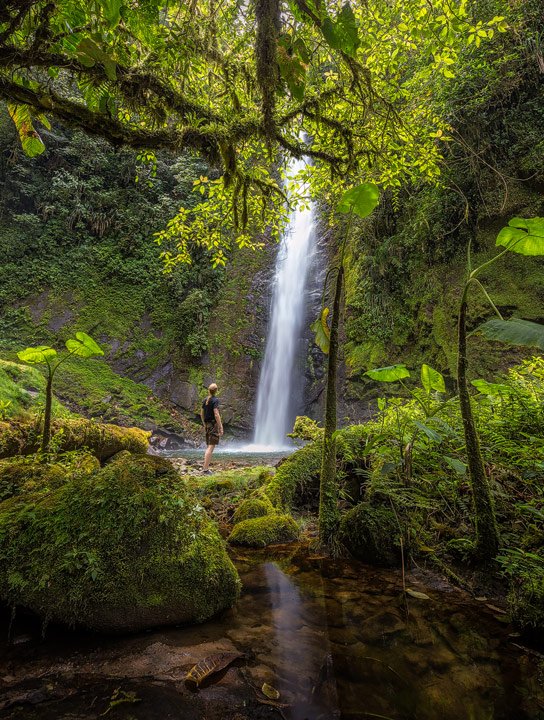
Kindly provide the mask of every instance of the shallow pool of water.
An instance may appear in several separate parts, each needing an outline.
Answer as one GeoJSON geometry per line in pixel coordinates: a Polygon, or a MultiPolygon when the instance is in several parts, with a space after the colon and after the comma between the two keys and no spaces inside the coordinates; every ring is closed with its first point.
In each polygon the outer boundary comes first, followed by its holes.
{"type": "MultiPolygon", "coordinates": [[[[274,466],[281,460],[293,453],[298,447],[270,448],[265,448],[249,445],[236,445],[217,446],[213,454],[211,465],[212,470],[232,463],[242,465],[267,465],[274,466]]],[[[190,461],[203,462],[204,448],[197,449],[192,448],[169,451],[163,451],[159,454],[165,457],[174,458],[184,458],[190,461]]]]}
{"type": "Polygon", "coordinates": [[[0,699],[0,718],[84,720],[101,716],[137,720],[205,720],[254,720],[261,718],[299,720],[378,718],[389,720],[544,720],[544,661],[534,649],[524,649],[513,630],[495,610],[438,580],[418,574],[407,576],[408,587],[429,597],[404,597],[400,572],[372,569],[353,562],[336,562],[298,552],[292,556],[242,552],[235,557],[245,587],[236,607],[202,626],[166,629],[131,637],[106,638],[54,628],[40,644],[38,630],[20,622],[16,629],[16,645],[5,650],[0,666],[4,703],[0,699]],[[201,660],[225,652],[243,652],[243,656],[196,691],[183,681],[188,668],[201,660]],[[270,700],[262,691],[264,682],[279,693],[278,700],[270,700]]]}

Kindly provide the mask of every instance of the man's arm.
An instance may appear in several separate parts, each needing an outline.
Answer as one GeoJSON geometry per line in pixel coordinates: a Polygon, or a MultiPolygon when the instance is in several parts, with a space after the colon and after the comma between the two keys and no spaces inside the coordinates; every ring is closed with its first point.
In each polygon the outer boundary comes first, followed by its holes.
{"type": "Polygon", "coordinates": [[[218,432],[220,436],[224,434],[221,417],[218,409],[214,407],[214,416],[217,424],[218,430],[218,432]]]}
{"type": "Polygon", "coordinates": [[[202,424],[205,428],[204,410],[205,409],[201,408],[201,412],[200,415],[202,423],[202,424]]]}

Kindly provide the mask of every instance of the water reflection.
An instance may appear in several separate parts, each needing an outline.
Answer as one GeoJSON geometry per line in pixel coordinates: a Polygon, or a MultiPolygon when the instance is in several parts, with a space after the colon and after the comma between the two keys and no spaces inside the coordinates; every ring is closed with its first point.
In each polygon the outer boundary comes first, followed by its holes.
{"type": "Polygon", "coordinates": [[[332,669],[332,662],[326,630],[326,615],[323,608],[310,619],[305,611],[303,598],[295,583],[274,563],[266,563],[263,568],[269,590],[273,628],[276,641],[275,661],[278,672],[280,696],[289,701],[289,717],[293,720],[322,720],[339,717],[338,705],[336,695],[336,683],[332,669]],[[321,632],[308,633],[303,631],[310,621],[312,625],[321,627],[321,632]]]}

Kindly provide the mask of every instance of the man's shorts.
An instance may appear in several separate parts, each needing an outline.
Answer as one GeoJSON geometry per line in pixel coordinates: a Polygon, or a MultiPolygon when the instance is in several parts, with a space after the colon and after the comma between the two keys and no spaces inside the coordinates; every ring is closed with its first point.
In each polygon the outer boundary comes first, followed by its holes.
{"type": "Polygon", "coordinates": [[[213,422],[205,422],[206,440],[206,444],[209,445],[214,445],[214,446],[219,444],[219,434],[217,426],[217,423],[213,422]]]}

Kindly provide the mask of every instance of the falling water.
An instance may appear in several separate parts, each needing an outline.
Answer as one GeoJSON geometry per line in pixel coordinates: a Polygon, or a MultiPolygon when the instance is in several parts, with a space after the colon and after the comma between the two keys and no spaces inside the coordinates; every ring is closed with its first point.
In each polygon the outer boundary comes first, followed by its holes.
{"type": "MultiPolygon", "coordinates": [[[[300,338],[304,318],[307,278],[314,247],[313,210],[311,206],[303,209],[296,209],[292,212],[287,229],[282,239],[277,258],[268,337],[258,388],[254,438],[254,445],[266,447],[281,447],[286,445],[286,435],[292,427],[293,417],[293,397],[296,384],[300,379],[295,372],[296,351],[300,338]]],[[[288,167],[288,175],[293,178],[304,166],[304,160],[295,160],[288,167]]]]}

